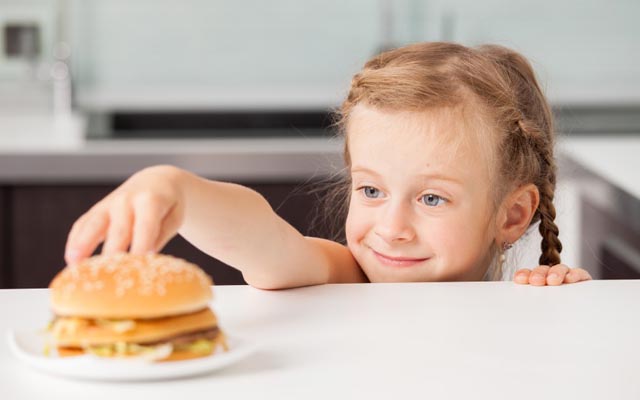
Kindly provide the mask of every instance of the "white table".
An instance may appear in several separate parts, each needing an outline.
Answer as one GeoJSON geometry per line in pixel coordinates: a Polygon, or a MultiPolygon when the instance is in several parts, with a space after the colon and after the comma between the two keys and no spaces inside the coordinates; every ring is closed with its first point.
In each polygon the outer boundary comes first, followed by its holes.
{"type": "Polygon", "coordinates": [[[10,354],[5,338],[7,329],[40,329],[49,318],[47,290],[0,290],[0,398],[5,399],[127,399],[133,396],[149,399],[309,398],[388,399],[421,398],[486,399],[636,399],[640,398],[640,281],[592,281],[560,287],[528,287],[507,282],[329,285],[283,291],[262,291],[249,287],[217,286],[213,305],[225,330],[260,344],[256,353],[232,366],[205,376],[162,382],[144,383],[105,383],[69,380],[42,374],[20,363],[10,354]]]}

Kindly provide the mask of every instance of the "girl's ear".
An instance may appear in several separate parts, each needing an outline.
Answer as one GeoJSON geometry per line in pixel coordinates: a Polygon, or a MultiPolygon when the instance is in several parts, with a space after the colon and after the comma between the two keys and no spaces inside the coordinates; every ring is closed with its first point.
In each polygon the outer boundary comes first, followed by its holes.
{"type": "Polygon", "coordinates": [[[526,184],[516,189],[506,197],[501,206],[497,222],[497,234],[498,246],[505,242],[513,243],[519,239],[527,230],[538,207],[540,199],[538,188],[532,184],[526,184]]]}

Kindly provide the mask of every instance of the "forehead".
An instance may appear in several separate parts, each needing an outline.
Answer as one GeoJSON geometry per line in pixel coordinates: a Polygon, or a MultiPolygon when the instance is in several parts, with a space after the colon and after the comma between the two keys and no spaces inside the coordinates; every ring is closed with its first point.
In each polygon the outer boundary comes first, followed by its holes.
{"type": "Polygon", "coordinates": [[[391,167],[398,169],[401,165],[405,171],[438,172],[446,172],[471,179],[486,178],[488,174],[488,169],[479,167],[488,163],[479,141],[480,135],[472,131],[474,123],[465,118],[461,110],[452,108],[435,108],[418,112],[410,111],[388,111],[362,105],[355,106],[347,125],[347,138],[351,165],[359,165],[363,164],[380,168],[391,167]]]}

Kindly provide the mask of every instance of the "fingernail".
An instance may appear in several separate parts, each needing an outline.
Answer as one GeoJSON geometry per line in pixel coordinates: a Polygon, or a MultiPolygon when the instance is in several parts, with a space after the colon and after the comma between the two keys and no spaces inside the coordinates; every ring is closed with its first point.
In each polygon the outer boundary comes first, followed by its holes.
{"type": "Polygon", "coordinates": [[[559,278],[559,276],[555,273],[551,273],[548,275],[548,279],[553,280],[555,280],[559,278]]]}

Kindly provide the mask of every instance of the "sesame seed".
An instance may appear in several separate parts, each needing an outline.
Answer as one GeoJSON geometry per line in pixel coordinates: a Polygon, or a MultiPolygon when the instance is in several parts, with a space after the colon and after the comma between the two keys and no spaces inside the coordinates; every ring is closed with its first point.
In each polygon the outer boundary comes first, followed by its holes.
{"type": "MultiPolygon", "coordinates": [[[[70,274],[73,280],[81,279],[83,283],[81,289],[86,292],[105,290],[105,283],[100,279],[101,272],[114,276],[116,296],[122,297],[132,290],[136,290],[143,295],[151,295],[155,293],[162,296],[167,294],[167,286],[173,283],[181,284],[187,282],[194,281],[203,286],[209,286],[211,282],[209,277],[197,266],[184,260],[168,255],[135,255],[124,253],[109,256],[99,255],[86,259],[79,263],[68,266],[63,273],[70,274]]],[[[63,295],[67,295],[76,289],[76,284],[71,281],[62,286],[63,295]]]]}

